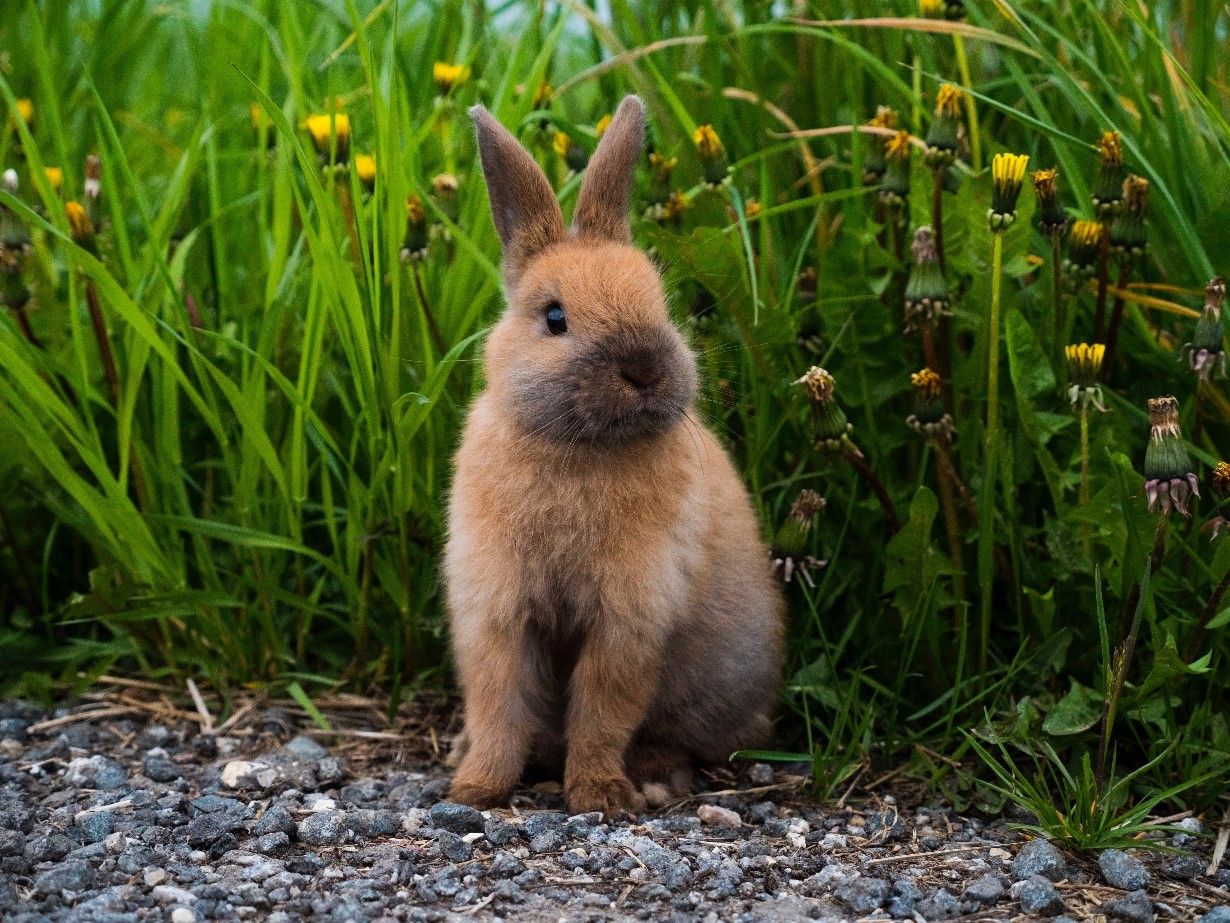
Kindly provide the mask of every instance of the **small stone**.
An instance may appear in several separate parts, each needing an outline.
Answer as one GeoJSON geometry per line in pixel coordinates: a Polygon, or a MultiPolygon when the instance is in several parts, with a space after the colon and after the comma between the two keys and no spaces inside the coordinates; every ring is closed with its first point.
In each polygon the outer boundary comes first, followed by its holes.
{"type": "Polygon", "coordinates": [[[316,772],[319,783],[323,786],[330,786],[342,780],[345,776],[345,765],[341,760],[335,757],[324,757],[319,761],[316,772]]]}
{"type": "Polygon", "coordinates": [[[1004,896],[1006,889],[997,875],[987,875],[978,879],[969,885],[961,895],[962,900],[974,903],[983,906],[990,906],[999,901],[1004,896]]]}
{"type": "Polygon", "coordinates": [[[1141,861],[1128,853],[1118,850],[1111,849],[1101,852],[1098,861],[1103,877],[1110,886],[1130,891],[1136,891],[1148,885],[1151,877],[1149,872],[1141,861]]]}
{"type": "Polygon", "coordinates": [[[342,813],[337,811],[324,811],[311,814],[297,825],[297,834],[300,841],[309,845],[318,846],[337,845],[343,841],[347,832],[342,813]]]}
{"type": "Polygon", "coordinates": [[[545,832],[554,831],[561,831],[567,819],[567,815],[559,812],[543,811],[532,815],[523,822],[522,829],[525,836],[532,840],[545,832]]]}
{"type": "Polygon", "coordinates": [[[1104,910],[1111,916],[1132,923],[1154,923],[1155,917],[1152,905],[1145,891],[1142,889],[1133,891],[1124,897],[1104,904],[1104,910]]]}
{"type": "Polygon", "coordinates": [[[198,848],[207,848],[240,826],[240,822],[226,813],[222,812],[199,814],[183,828],[189,845],[198,848]]]}
{"type": "Polygon", "coordinates": [[[258,837],[255,846],[255,850],[260,853],[266,855],[275,854],[280,852],[289,847],[290,841],[287,833],[278,831],[258,837]]]}
{"type": "Polygon", "coordinates": [[[444,829],[437,837],[437,844],[441,856],[451,862],[458,863],[469,861],[473,856],[473,847],[457,834],[444,829]]]}
{"type": "Polygon", "coordinates": [[[146,870],[143,876],[143,880],[146,886],[152,888],[165,882],[168,877],[167,873],[164,869],[158,868],[146,870]]]}
{"type": "Polygon", "coordinates": [[[34,881],[35,889],[44,894],[58,894],[63,891],[78,893],[95,888],[95,872],[88,863],[80,861],[67,861],[37,876],[34,881]]]}
{"type": "Polygon", "coordinates": [[[25,851],[27,840],[26,835],[19,830],[11,829],[0,829],[0,857],[21,856],[25,851]]]}
{"type": "Polygon", "coordinates": [[[706,804],[699,807],[696,813],[702,823],[713,826],[720,826],[732,828],[739,828],[742,824],[741,816],[735,811],[715,805],[706,804]]]}
{"type": "Polygon", "coordinates": [[[128,776],[126,771],[118,762],[104,757],[100,757],[93,778],[93,787],[102,790],[112,790],[125,787],[128,782],[128,776]]]}
{"type": "Polygon", "coordinates": [[[110,811],[102,811],[83,818],[77,825],[81,830],[86,843],[93,844],[104,840],[113,832],[115,821],[114,814],[110,811]]]}
{"type": "Polygon", "coordinates": [[[774,774],[773,769],[768,763],[754,763],[748,771],[748,779],[753,785],[760,786],[764,786],[771,785],[774,780],[774,774]]]}
{"type": "Polygon", "coordinates": [[[446,831],[459,835],[475,832],[483,832],[486,822],[481,813],[470,806],[448,802],[440,802],[430,807],[429,816],[432,825],[446,831]]]}
{"type": "Polygon", "coordinates": [[[175,763],[165,757],[153,756],[148,756],[143,759],[142,770],[145,776],[154,782],[163,783],[169,783],[182,776],[182,769],[175,763]]]}
{"type": "Polygon", "coordinates": [[[545,830],[532,838],[530,844],[531,853],[537,854],[560,851],[566,843],[566,836],[561,828],[554,828],[545,830]]]}
{"type": "Polygon", "coordinates": [[[294,758],[312,761],[318,761],[327,757],[328,753],[327,749],[316,741],[306,735],[298,735],[284,745],[282,749],[294,758]]]}
{"type": "Polygon", "coordinates": [[[881,879],[866,877],[860,877],[852,881],[840,885],[835,891],[835,896],[855,914],[861,917],[869,914],[883,905],[888,899],[890,892],[889,883],[881,879]]]}
{"type": "Polygon", "coordinates": [[[151,894],[155,901],[162,904],[191,904],[198,900],[197,896],[182,888],[171,885],[160,885],[153,888],[151,894]]]}
{"type": "Polygon", "coordinates": [[[1213,908],[1200,918],[1199,923],[1230,923],[1230,906],[1225,905],[1221,905],[1213,908]]]}
{"type": "Polygon", "coordinates": [[[517,828],[505,822],[501,819],[493,816],[484,823],[484,834],[487,841],[497,847],[506,845],[514,840],[518,834],[517,828]]]}
{"type": "Polygon", "coordinates": [[[221,783],[228,788],[245,790],[257,787],[256,777],[259,772],[267,768],[265,764],[241,760],[233,760],[226,764],[221,773],[221,783]]]}
{"type": "Polygon", "coordinates": [[[1185,855],[1177,857],[1172,861],[1167,870],[1170,877],[1185,880],[1197,877],[1203,874],[1205,869],[1205,863],[1196,856],[1185,855]]]}
{"type": "Polygon", "coordinates": [[[1012,865],[1013,877],[1022,880],[1039,874],[1055,882],[1066,876],[1067,870],[1066,863],[1060,853],[1048,840],[1040,838],[1030,841],[1020,849],[1012,865]]]}
{"type": "Polygon", "coordinates": [[[173,910],[170,918],[172,923],[197,923],[197,918],[191,909],[180,907],[173,910]]]}
{"type": "Polygon", "coordinates": [[[1050,880],[1040,875],[1035,875],[1019,884],[1018,888],[1014,889],[1023,911],[1028,914],[1049,915],[1058,914],[1066,910],[1066,903],[1050,880]]]}
{"type": "Polygon", "coordinates": [[[939,889],[933,894],[918,902],[915,909],[917,914],[927,921],[934,921],[954,919],[962,915],[959,902],[956,897],[944,889],[939,889]]]}
{"type": "Polygon", "coordinates": [[[282,804],[275,804],[265,811],[257,821],[252,832],[258,836],[263,836],[275,833],[291,834],[296,828],[296,824],[289,811],[282,804]]]}

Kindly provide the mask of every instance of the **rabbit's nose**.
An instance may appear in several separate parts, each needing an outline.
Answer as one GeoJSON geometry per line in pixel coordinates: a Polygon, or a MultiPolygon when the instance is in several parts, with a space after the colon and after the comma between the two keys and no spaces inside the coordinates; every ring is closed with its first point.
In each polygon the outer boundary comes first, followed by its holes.
{"type": "Polygon", "coordinates": [[[635,388],[642,391],[649,389],[661,381],[663,374],[660,364],[647,357],[640,357],[633,359],[628,359],[621,363],[620,370],[621,377],[635,388]]]}

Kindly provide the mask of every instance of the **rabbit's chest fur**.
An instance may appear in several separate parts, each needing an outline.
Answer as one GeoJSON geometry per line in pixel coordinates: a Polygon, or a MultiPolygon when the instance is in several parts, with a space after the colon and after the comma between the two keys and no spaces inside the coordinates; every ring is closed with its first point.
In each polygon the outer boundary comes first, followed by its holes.
{"type": "Polygon", "coordinates": [[[522,600],[521,612],[548,630],[572,630],[605,611],[612,596],[627,600],[629,583],[642,585],[645,592],[634,594],[662,615],[691,607],[699,577],[707,565],[705,535],[711,511],[703,461],[695,457],[702,444],[684,434],[668,434],[665,438],[680,438],[675,451],[663,451],[661,446],[589,453],[582,448],[554,457],[549,452],[532,456],[512,450],[516,435],[492,420],[480,400],[474,408],[464,440],[481,451],[463,452],[461,457],[486,459],[482,465],[464,464],[458,468],[451,506],[452,517],[468,519],[466,548],[450,543],[450,556],[504,561],[497,573],[522,600]]]}

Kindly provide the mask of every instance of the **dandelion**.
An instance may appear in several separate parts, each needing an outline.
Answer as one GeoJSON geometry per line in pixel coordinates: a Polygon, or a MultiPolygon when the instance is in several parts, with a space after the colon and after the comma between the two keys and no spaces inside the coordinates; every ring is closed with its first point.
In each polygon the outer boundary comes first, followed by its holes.
{"type": "Polygon", "coordinates": [[[928,18],[937,19],[942,17],[944,12],[944,0],[919,0],[919,9],[920,15],[924,18],[928,18]]]}
{"type": "Polygon", "coordinates": [[[1073,408],[1085,411],[1091,404],[1103,412],[1108,411],[1103,402],[1103,395],[1099,380],[1106,348],[1104,344],[1097,343],[1093,344],[1082,343],[1065,347],[1065,353],[1068,364],[1070,384],[1068,396],[1073,408]]]}
{"type": "Polygon", "coordinates": [[[785,521],[777,531],[772,544],[771,556],[774,571],[780,574],[783,582],[790,583],[796,571],[808,586],[814,588],[814,583],[811,571],[824,567],[827,562],[808,554],[808,542],[815,518],[826,507],[826,501],[814,491],[805,488],[797,496],[785,521]]]}
{"type": "MultiPolygon", "coordinates": [[[[876,185],[887,170],[886,149],[888,139],[880,134],[876,133],[870,135],[865,159],[863,181],[864,185],[876,185]]],[[[895,131],[898,126],[899,117],[896,111],[885,105],[878,108],[876,116],[868,122],[869,127],[895,131]]]]}
{"type": "Polygon", "coordinates": [[[1223,461],[1219,461],[1215,466],[1212,473],[1211,478],[1214,489],[1220,498],[1225,498],[1230,496],[1230,463],[1223,461]]]}
{"type": "Polygon", "coordinates": [[[19,98],[16,102],[16,108],[17,116],[26,124],[28,128],[33,128],[35,110],[32,101],[28,98],[19,98]]]}
{"type": "Polygon", "coordinates": [[[90,154],[85,158],[84,171],[85,178],[83,190],[84,197],[91,201],[97,200],[101,191],[102,161],[97,154],[90,154]]]}
{"type": "Polygon", "coordinates": [[[835,400],[835,379],[825,370],[814,366],[795,383],[804,385],[811,405],[813,425],[813,435],[816,447],[835,454],[852,453],[862,458],[862,453],[849,439],[853,426],[835,400]]]}
{"type": "Polygon", "coordinates": [[[904,307],[906,331],[910,331],[919,326],[926,328],[934,326],[940,316],[949,314],[949,287],[941,270],[931,228],[927,226],[921,226],[915,231],[912,245],[913,263],[905,290],[904,307]]]}
{"type": "Polygon", "coordinates": [[[692,137],[701,163],[704,180],[711,188],[723,183],[729,179],[727,154],[719,137],[711,124],[699,126],[692,137]]]}
{"type": "Polygon", "coordinates": [[[908,200],[910,188],[910,164],[912,147],[909,132],[903,129],[890,139],[885,146],[886,169],[881,182],[880,199],[888,209],[901,209],[908,200]]]}
{"type": "Polygon", "coordinates": [[[546,108],[550,103],[554,90],[551,84],[544,79],[535,90],[534,103],[533,109],[537,110],[546,108]]]}
{"type": "Polygon", "coordinates": [[[589,159],[589,153],[585,147],[572,139],[569,135],[563,132],[555,132],[552,145],[555,152],[565,163],[571,172],[578,173],[585,169],[589,159]]]}
{"type": "Polygon", "coordinates": [[[605,114],[598,122],[595,127],[595,137],[601,139],[612,122],[613,118],[612,114],[605,114]]]}
{"type": "Polygon", "coordinates": [[[1033,171],[1032,180],[1039,205],[1039,221],[1041,233],[1053,239],[1060,237],[1067,225],[1068,219],[1067,211],[1058,196],[1058,168],[1033,171]]]}
{"type": "Polygon", "coordinates": [[[1180,431],[1177,399],[1171,395],[1148,400],[1148,409],[1151,425],[1151,433],[1144,464],[1145,488],[1149,511],[1160,509],[1164,515],[1173,508],[1188,518],[1192,516],[1187,504],[1191,496],[1199,497],[1198,482],[1180,431]]]}
{"type": "Polygon", "coordinates": [[[1199,381],[1208,381],[1215,372],[1221,378],[1226,377],[1226,356],[1223,343],[1224,335],[1221,313],[1226,291],[1224,279],[1216,277],[1206,286],[1206,296],[1204,308],[1197,322],[1192,340],[1181,348],[1181,358],[1187,358],[1190,368],[1196,375],[1199,381]]]}
{"type": "Polygon", "coordinates": [[[1105,221],[1117,214],[1123,203],[1124,166],[1123,161],[1121,135],[1116,131],[1104,131],[1099,140],[1100,161],[1097,176],[1091,198],[1095,212],[1100,220],[1105,221]]]}
{"type": "Polygon", "coordinates": [[[945,409],[942,397],[942,381],[940,375],[927,366],[911,376],[911,383],[915,392],[915,405],[913,411],[906,419],[907,426],[916,433],[928,440],[950,442],[955,432],[953,418],[945,409]]]}
{"type": "Polygon", "coordinates": [[[997,154],[992,160],[992,204],[987,216],[991,230],[995,232],[1004,230],[1015,221],[1017,204],[1029,159],[1027,155],[997,154]]]}
{"type": "Polygon", "coordinates": [[[797,276],[795,290],[796,301],[801,306],[806,306],[814,303],[816,299],[818,290],[818,277],[816,267],[810,266],[803,269],[797,276]]]}
{"type": "Polygon", "coordinates": [[[649,206],[647,214],[655,220],[660,218],[662,209],[671,194],[672,173],[677,163],[677,158],[670,158],[664,157],[655,150],[648,155],[651,176],[649,189],[647,198],[649,206]]]}
{"type": "Polygon", "coordinates": [[[455,89],[466,82],[470,78],[471,70],[468,66],[438,61],[433,64],[433,79],[439,96],[447,96],[455,89]]]}
{"type": "Polygon", "coordinates": [[[965,18],[967,12],[963,0],[944,0],[944,18],[950,21],[959,21],[965,18]]]}
{"type": "Polygon", "coordinates": [[[442,173],[435,176],[432,180],[433,197],[441,211],[450,221],[457,222],[459,215],[459,181],[456,176],[449,173],[442,173]]]}
{"type": "Polygon", "coordinates": [[[364,189],[370,194],[374,189],[376,180],[376,161],[373,155],[357,154],[354,159],[354,164],[356,175],[364,189]]]}
{"type": "Polygon", "coordinates": [[[349,159],[351,128],[349,116],[341,111],[328,114],[317,114],[308,116],[301,125],[308,133],[322,162],[328,164],[332,152],[337,166],[342,167],[346,165],[349,159]]]}
{"type": "Polygon", "coordinates": [[[681,223],[683,215],[688,206],[689,201],[685,193],[680,190],[673,190],[662,208],[661,220],[665,223],[677,226],[681,223]]]}
{"type": "Polygon", "coordinates": [[[762,211],[762,207],[759,201],[755,199],[748,199],[744,204],[744,213],[745,219],[749,222],[759,217],[762,211]]]}
{"type": "Polygon", "coordinates": [[[961,91],[951,84],[943,84],[938,92],[935,116],[928,131],[924,156],[925,162],[934,170],[945,169],[955,161],[959,140],[960,113],[962,97],[961,91]]]}
{"type": "Polygon", "coordinates": [[[71,200],[65,203],[65,213],[72,238],[77,244],[91,253],[95,252],[95,229],[92,221],[84,208],[80,203],[71,200]]]}
{"type": "Polygon", "coordinates": [[[1081,282],[1090,278],[1094,275],[1098,263],[1104,229],[1098,221],[1078,220],[1071,225],[1068,236],[1068,254],[1063,267],[1074,289],[1079,288],[1081,282]]]}
{"type": "Polygon", "coordinates": [[[1122,187],[1122,196],[1123,206],[1112,222],[1109,233],[1110,248],[1121,255],[1136,257],[1142,256],[1147,246],[1148,238],[1145,221],[1148,205],[1150,185],[1147,179],[1131,174],[1124,181],[1122,187]]]}
{"type": "Polygon", "coordinates": [[[420,262],[426,259],[429,237],[426,213],[421,198],[412,192],[408,197],[406,206],[407,218],[407,230],[400,253],[401,262],[420,262]]]}
{"type": "Polygon", "coordinates": [[[44,167],[44,174],[47,180],[50,184],[54,192],[57,196],[61,194],[63,187],[63,170],[58,167],[49,167],[44,167]]]}

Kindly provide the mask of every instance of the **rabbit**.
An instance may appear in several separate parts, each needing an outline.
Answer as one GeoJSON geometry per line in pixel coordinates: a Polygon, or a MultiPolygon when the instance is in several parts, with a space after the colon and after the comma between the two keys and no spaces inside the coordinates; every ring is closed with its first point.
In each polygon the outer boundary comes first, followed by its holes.
{"type": "Polygon", "coordinates": [[[449,799],[482,808],[505,805],[530,764],[560,773],[571,810],[612,815],[645,809],[647,792],[661,799],[690,791],[694,767],[726,760],[734,750],[758,745],[768,733],[779,687],[783,645],[782,602],[750,500],[728,456],[693,408],[698,383],[695,357],[669,318],[661,278],[646,255],[633,247],[629,211],[634,172],[644,151],[645,107],[630,95],[621,103],[583,176],[570,231],[548,180],[525,148],[480,105],[471,109],[494,224],[501,242],[507,310],[488,335],[484,351],[485,388],[468,411],[448,500],[448,534],[443,564],[452,644],[466,712],[449,799]]]}

